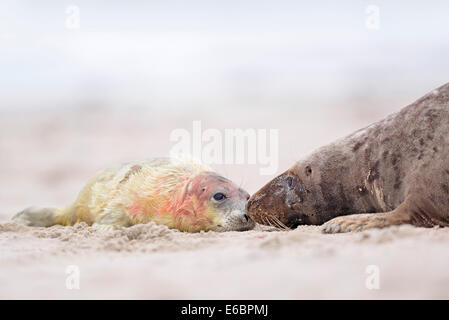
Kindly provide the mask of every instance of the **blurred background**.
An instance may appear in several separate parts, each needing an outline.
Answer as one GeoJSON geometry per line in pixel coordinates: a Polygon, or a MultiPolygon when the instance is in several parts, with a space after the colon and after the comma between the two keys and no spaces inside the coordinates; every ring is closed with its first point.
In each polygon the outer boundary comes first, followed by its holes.
{"type": "MultiPolygon", "coordinates": [[[[192,131],[192,121],[201,120],[203,128],[279,129],[279,174],[312,150],[382,118],[396,111],[449,80],[449,3],[445,1],[306,1],[121,1],[23,1],[1,0],[0,8],[0,220],[7,220],[16,212],[30,205],[53,206],[64,205],[75,199],[78,192],[96,171],[118,162],[168,155],[173,143],[168,138],[174,129],[183,128],[192,131]]],[[[273,177],[260,175],[258,164],[214,166],[219,172],[240,184],[252,193],[273,177]]]]}

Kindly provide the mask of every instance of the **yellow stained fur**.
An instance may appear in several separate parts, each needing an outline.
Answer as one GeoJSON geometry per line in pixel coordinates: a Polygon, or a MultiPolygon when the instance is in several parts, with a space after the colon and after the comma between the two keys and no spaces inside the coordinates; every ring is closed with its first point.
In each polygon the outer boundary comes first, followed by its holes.
{"type": "MultiPolygon", "coordinates": [[[[74,203],[64,208],[54,209],[54,220],[52,224],[71,225],[80,222],[85,222],[101,229],[108,229],[153,221],[167,226],[171,228],[178,228],[184,231],[199,231],[198,226],[191,226],[188,221],[182,220],[179,226],[170,215],[148,215],[133,217],[125,209],[133,206],[136,200],[149,212],[159,207],[162,202],[177,196],[176,191],[184,181],[206,171],[212,171],[209,167],[190,161],[171,162],[167,159],[152,160],[129,163],[119,167],[103,170],[93,177],[82,190],[74,203]],[[132,170],[133,174],[127,174],[132,170]]],[[[204,214],[218,224],[217,217],[210,207],[204,214]]]]}

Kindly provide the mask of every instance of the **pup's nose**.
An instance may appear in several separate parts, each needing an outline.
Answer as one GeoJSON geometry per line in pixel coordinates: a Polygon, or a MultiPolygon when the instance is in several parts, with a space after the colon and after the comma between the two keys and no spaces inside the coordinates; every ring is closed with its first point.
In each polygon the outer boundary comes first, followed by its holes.
{"type": "Polygon", "coordinates": [[[239,216],[239,220],[240,218],[241,223],[245,224],[249,224],[253,222],[251,218],[245,210],[244,212],[242,212],[239,216]]]}
{"type": "Polygon", "coordinates": [[[250,194],[244,190],[240,188],[239,190],[243,197],[244,198],[247,200],[251,199],[250,198],[250,194]]]}
{"type": "Polygon", "coordinates": [[[243,213],[240,217],[242,223],[248,230],[253,228],[255,226],[255,222],[254,221],[247,213],[243,213]]]}

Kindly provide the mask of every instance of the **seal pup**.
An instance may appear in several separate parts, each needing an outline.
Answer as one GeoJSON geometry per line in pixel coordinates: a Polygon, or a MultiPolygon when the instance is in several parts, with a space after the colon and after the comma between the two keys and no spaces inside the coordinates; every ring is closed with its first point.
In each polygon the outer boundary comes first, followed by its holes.
{"type": "Polygon", "coordinates": [[[356,231],[402,224],[410,224],[423,227],[449,226],[449,83],[434,90],[410,105],[384,119],[335,142],[321,148],[296,163],[289,169],[272,180],[252,196],[247,205],[248,212],[255,222],[293,228],[304,224],[319,225],[325,223],[322,229],[324,233],[334,233],[356,231]]]}
{"type": "Polygon", "coordinates": [[[250,195],[229,180],[212,171],[209,167],[192,161],[159,158],[151,160],[128,163],[102,171],[93,177],[82,190],[74,203],[64,208],[36,208],[32,207],[24,210],[13,217],[14,221],[30,226],[48,227],[54,225],[73,225],[79,222],[85,222],[99,229],[108,230],[153,221],[181,231],[194,232],[211,230],[216,231],[240,231],[252,229],[255,224],[248,215],[245,207],[250,195]]]}

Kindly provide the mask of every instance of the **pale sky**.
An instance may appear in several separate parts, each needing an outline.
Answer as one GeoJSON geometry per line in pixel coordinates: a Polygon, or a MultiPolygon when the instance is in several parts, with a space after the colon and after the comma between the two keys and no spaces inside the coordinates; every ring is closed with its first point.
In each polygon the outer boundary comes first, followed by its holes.
{"type": "Polygon", "coordinates": [[[353,95],[376,94],[395,94],[390,89],[401,85],[413,91],[418,88],[431,89],[448,81],[449,61],[449,4],[444,1],[411,2],[407,1],[349,1],[342,3],[327,1],[308,2],[290,1],[228,1],[219,4],[214,1],[128,1],[124,2],[100,1],[1,1],[0,8],[0,109],[81,106],[88,101],[109,105],[151,106],[157,108],[178,108],[205,103],[218,97],[229,104],[245,104],[252,108],[271,101],[292,101],[317,97],[321,99],[347,98],[353,95]],[[379,7],[379,30],[366,28],[367,5],[379,7]],[[79,29],[67,29],[66,24],[70,14],[65,11],[72,4],[79,9],[79,29]]]}

